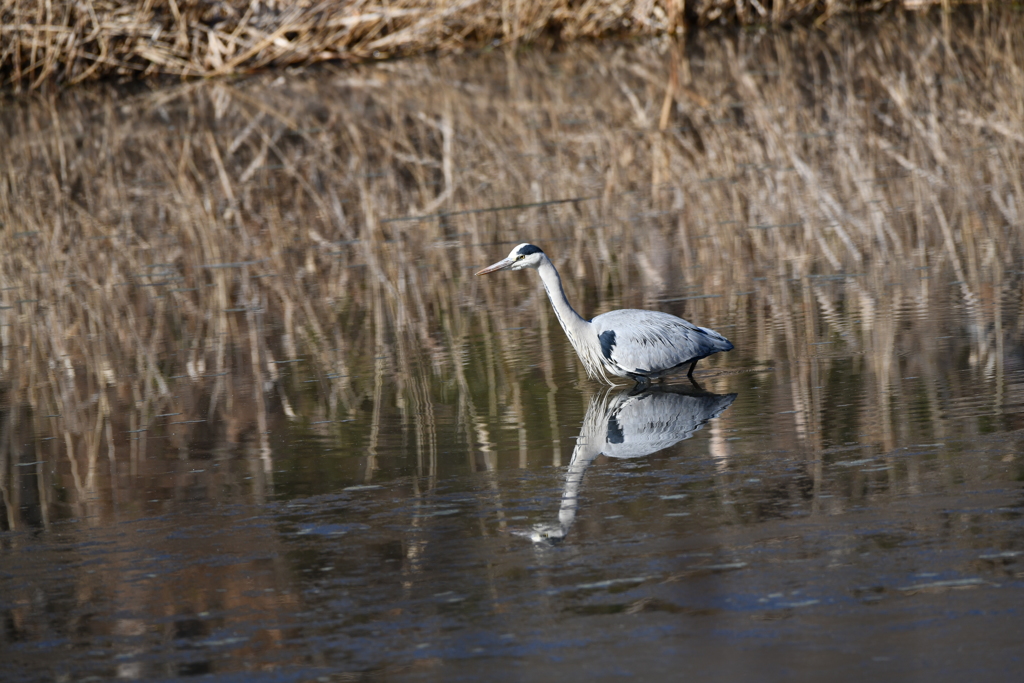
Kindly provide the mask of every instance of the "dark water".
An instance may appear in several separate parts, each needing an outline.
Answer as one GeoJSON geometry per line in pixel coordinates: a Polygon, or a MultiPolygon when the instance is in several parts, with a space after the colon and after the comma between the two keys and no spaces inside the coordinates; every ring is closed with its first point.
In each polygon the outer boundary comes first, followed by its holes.
{"type": "MultiPolygon", "coordinates": [[[[829,160],[795,185],[793,167],[769,179],[742,169],[728,182],[687,182],[683,209],[633,188],[654,181],[645,161],[627,161],[616,181],[604,165],[550,155],[569,196],[615,191],[600,208],[466,213],[368,234],[359,245],[308,237],[301,207],[310,188],[349,187],[345,171],[267,181],[247,157],[205,165],[168,151],[177,185],[118,174],[153,167],[165,149],[177,150],[182,136],[226,149],[258,120],[233,112],[222,85],[189,85],[190,107],[155,104],[125,129],[147,131],[102,179],[169,232],[202,202],[183,188],[190,172],[218,193],[232,181],[244,216],[246,181],[265,183],[264,221],[248,233],[209,210],[212,238],[146,234],[123,249],[170,274],[115,276],[104,296],[30,304],[35,258],[28,245],[6,266],[0,375],[0,680],[18,682],[204,678],[220,681],[450,680],[1019,680],[1024,663],[1024,330],[1018,148],[936,136],[973,151],[928,165],[905,147],[897,152],[903,179],[847,187],[832,153],[891,160],[821,101],[851,104],[809,80],[806,107],[823,125],[845,130],[820,156],[829,160]],[[570,296],[585,316],[625,306],[660,308],[725,333],[736,348],[698,365],[698,388],[680,378],[639,395],[587,381],[531,273],[466,274],[505,255],[523,232],[540,241],[562,270],[570,296]],[[84,323],[60,327],[76,310],[107,311],[106,332],[83,314],[84,323]],[[274,210],[286,213],[287,232],[266,237],[274,210]],[[321,326],[300,341],[292,318],[321,326]],[[847,207],[844,238],[835,206],[847,207]]],[[[572,128],[540,92],[573,68],[509,67],[495,107],[509,118],[518,106],[540,141],[572,128]]],[[[606,124],[629,140],[606,154],[634,159],[630,143],[665,139],[653,124],[663,110],[661,90],[617,101],[622,121],[606,124]]],[[[294,90],[315,99],[293,124],[311,130],[329,119],[317,107],[345,109],[350,88],[323,75],[295,78],[294,90]]],[[[31,217],[10,207],[33,204],[43,192],[4,196],[10,245],[57,243],[60,235],[32,236],[31,217]]],[[[802,150],[813,144],[775,120],[753,120],[780,110],[767,84],[746,125],[802,150]]],[[[449,98],[431,116],[470,111],[483,85],[470,87],[450,75],[430,87],[449,98]]],[[[360,197],[345,195],[345,212],[428,164],[395,142],[405,166],[360,197]]],[[[237,100],[287,109],[276,80],[238,84],[237,100]]],[[[67,215],[106,215],[100,198],[77,196],[74,181],[60,204],[67,215]]],[[[104,106],[61,124],[85,140],[102,137],[104,106]]],[[[892,134],[898,90],[885,91],[867,127],[892,134]]],[[[611,71],[640,73],[658,61],[656,48],[626,58],[611,71]]],[[[484,166],[430,166],[474,189],[484,166]]],[[[581,89],[611,81],[584,59],[575,78],[581,89]]],[[[730,44],[700,46],[708,65],[725,63],[730,44]]],[[[377,217],[424,213],[421,204],[384,205],[377,217]]],[[[546,198],[540,178],[507,204],[546,198]]],[[[710,95],[718,77],[702,77],[694,59],[693,89],[710,95]]],[[[62,249],[39,268],[55,279],[66,265],[62,249]]],[[[91,153],[62,150],[71,178],[91,153]]],[[[838,62],[863,63],[855,50],[821,49],[838,62]]],[[[528,155],[501,183],[537,171],[528,155]]],[[[935,77],[906,109],[925,106],[935,77]]],[[[1006,111],[993,115],[1008,130],[1021,124],[1006,111]]],[[[738,113],[719,125],[739,135],[738,113]]],[[[87,293],[87,276],[66,285],[87,293]]]]}

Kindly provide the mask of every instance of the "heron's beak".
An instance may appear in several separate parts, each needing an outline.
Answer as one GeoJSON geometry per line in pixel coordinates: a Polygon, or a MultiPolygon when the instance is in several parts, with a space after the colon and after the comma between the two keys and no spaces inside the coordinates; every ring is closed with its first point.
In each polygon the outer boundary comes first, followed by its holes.
{"type": "Polygon", "coordinates": [[[479,276],[511,267],[514,262],[513,259],[506,258],[477,272],[475,275],[479,276]]]}

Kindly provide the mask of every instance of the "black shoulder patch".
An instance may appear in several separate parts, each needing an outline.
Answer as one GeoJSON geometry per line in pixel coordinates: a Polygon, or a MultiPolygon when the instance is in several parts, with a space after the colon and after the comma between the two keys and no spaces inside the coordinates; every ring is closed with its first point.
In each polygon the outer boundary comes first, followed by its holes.
{"type": "Polygon", "coordinates": [[[624,442],[624,436],[620,425],[616,417],[612,416],[608,421],[607,436],[607,443],[620,444],[624,442]]]}
{"type": "Polygon", "coordinates": [[[541,249],[531,244],[526,244],[520,248],[517,252],[518,255],[525,256],[537,253],[543,253],[541,249]]]}
{"type": "Polygon", "coordinates": [[[614,331],[608,330],[599,335],[599,339],[603,355],[606,359],[611,360],[611,354],[616,342],[616,336],[614,331]]]}

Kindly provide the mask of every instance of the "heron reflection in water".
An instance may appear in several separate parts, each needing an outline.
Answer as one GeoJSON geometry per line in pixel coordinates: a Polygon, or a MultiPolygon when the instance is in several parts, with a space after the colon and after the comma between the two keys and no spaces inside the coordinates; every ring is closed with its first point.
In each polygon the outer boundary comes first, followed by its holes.
{"type": "Polygon", "coordinates": [[[612,377],[621,377],[635,380],[638,390],[648,387],[651,381],[688,367],[687,376],[693,381],[693,372],[697,362],[715,353],[734,349],[732,343],[716,331],[695,325],[685,320],[663,312],[632,309],[615,310],[599,315],[588,321],[581,317],[568,302],[557,270],[546,254],[537,246],[525,242],[515,247],[506,258],[476,273],[481,275],[501,270],[536,269],[559,322],[590,377],[614,384],[612,377]]]}
{"type": "Polygon", "coordinates": [[[560,540],[566,536],[576,517],[580,489],[585,471],[598,455],[619,458],[635,458],[655,453],[690,437],[710,420],[717,417],[732,404],[737,394],[715,394],[692,388],[655,388],[642,392],[607,390],[591,399],[566,475],[557,524],[537,524],[532,530],[520,533],[536,542],[560,540]]]}

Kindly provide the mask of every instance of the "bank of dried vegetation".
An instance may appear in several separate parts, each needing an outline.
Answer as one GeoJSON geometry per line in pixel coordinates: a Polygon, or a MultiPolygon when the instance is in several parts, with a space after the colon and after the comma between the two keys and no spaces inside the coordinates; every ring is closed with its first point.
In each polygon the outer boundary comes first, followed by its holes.
{"type": "MultiPolygon", "coordinates": [[[[4,109],[0,125],[0,403],[8,406],[0,452],[8,463],[68,455],[80,500],[90,499],[101,461],[145,463],[145,429],[168,429],[171,444],[250,441],[266,457],[268,421],[296,415],[325,423],[373,406],[368,453],[380,439],[408,438],[426,463],[433,462],[439,422],[457,426],[473,442],[500,413],[525,429],[528,395],[555,390],[565,367],[579,367],[535,284],[513,276],[482,283],[468,275],[526,238],[548,248],[566,275],[568,295],[588,315],[624,305],[664,308],[728,332],[738,350],[707,360],[707,367],[777,363],[796,376],[770,399],[781,410],[794,411],[816,453],[822,438],[820,365],[801,361],[812,342],[837,338],[851,347],[876,398],[857,419],[889,443],[901,424],[889,401],[902,376],[927,377],[925,402],[935,419],[953,413],[957,382],[992,381],[992,403],[982,414],[998,414],[1014,390],[1005,370],[1006,345],[1021,337],[1020,259],[1024,251],[1024,60],[1020,16],[1008,14],[989,23],[923,24],[910,31],[887,25],[865,33],[795,31],[611,50],[579,45],[558,56],[496,54],[474,61],[395,62],[300,77],[258,76],[243,82],[193,82],[128,97],[114,87],[31,94],[4,109]],[[934,342],[954,325],[964,325],[976,374],[948,376],[950,347],[934,342]],[[380,414],[401,411],[406,436],[380,432],[380,414]],[[19,451],[41,432],[59,435],[38,452],[19,451]],[[534,368],[520,357],[527,345],[541,355],[534,368]]],[[[560,424],[554,411],[548,428],[555,443],[560,424]]]]}
{"type": "Polygon", "coordinates": [[[141,77],[157,75],[204,77],[249,73],[262,68],[304,65],[327,60],[358,62],[426,52],[451,52],[542,40],[563,42],[584,38],[677,34],[689,26],[717,23],[749,25],[821,24],[838,15],[941,6],[946,12],[962,4],[989,5],[989,0],[543,0],[526,2],[495,0],[298,1],[256,0],[0,0],[0,88],[33,89],[48,83],[70,84],[103,77],[141,77]]]}

